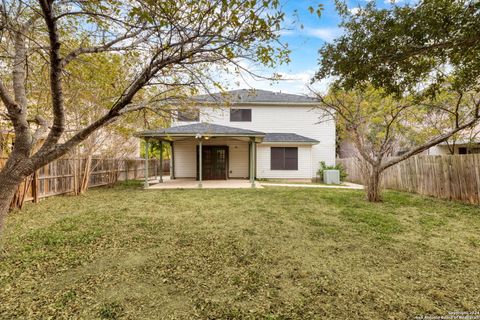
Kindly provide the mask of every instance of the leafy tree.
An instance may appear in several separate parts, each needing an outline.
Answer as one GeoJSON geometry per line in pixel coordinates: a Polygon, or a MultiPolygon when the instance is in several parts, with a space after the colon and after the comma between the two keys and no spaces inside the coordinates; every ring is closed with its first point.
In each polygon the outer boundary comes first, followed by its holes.
{"type": "Polygon", "coordinates": [[[368,201],[381,201],[380,186],[382,172],[391,166],[448,139],[466,129],[473,128],[480,120],[480,98],[478,94],[480,73],[480,5],[478,1],[425,0],[414,6],[395,6],[391,9],[378,9],[373,1],[353,15],[344,2],[337,1],[337,8],[343,19],[341,25],[345,30],[345,34],[320,49],[320,67],[313,81],[329,77],[334,78],[330,92],[326,95],[317,94],[321,102],[321,107],[334,116],[346,135],[352,139],[362,161],[368,201]],[[403,143],[408,147],[408,151],[398,157],[391,157],[394,146],[403,143]]]}
{"type": "MultiPolygon", "coordinates": [[[[114,0],[88,1],[14,0],[0,3],[1,70],[0,97],[6,110],[4,115],[11,124],[15,134],[15,145],[4,168],[0,172],[0,231],[11,199],[17,187],[25,177],[49,162],[66,154],[99,129],[111,123],[126,113],[144,108],[151,103],[158,104],[182,93],[202,86],[206,88],[219,84],[214,81],[208,71],[233,65],[242,69],[241,61],[254,61],[269,66],[288,59],[288,50],[278,40],[280,27],[283,17],[278,0],[213,0],[167,0],[163,1],[145,0],[122,1],[114,0]],[[65,90],[64,83],[68,70],[74,77],[76,72],[70,65],[88,56],[95,56],[107,52],[133,59],[125,59],[121,79],[115,83],[117,87],[111,96],[103,95],[105,111],[86,122],[72,135],[66,136],[65,90]],[[43,116],[37,111],[29,90],[32,79],[28,71],[31,64],[48,71],[48,111],[43,116]],[[40,136],[45,137],[39,150],[32,149],[40,136]],[[145,89],[152,86],[156,88],[154,96],[145,95],[145,89]]],[[[85,109],[86,105],[77,105],[79,110],[85,109]]]]}
{"type": "Polygon", "coordinates": [[[401,97],[405,92],[416,93],[421,90],[423,94],[429,93],[433,95],[441,89],[443,84],[448,83],[453,85],[454,89],[460,91],[477,90],[480,83],[480,13],[480,2],[473,0],[422,0],[416,5],[396,5],[391,9],[379,9],[373,0],[355,14],[351,13],[344,2],[337,1],[337,8],[342,18],[341,27],[345,28],[345,34],[336,39],[334,43],[327,44],[320,49],[320,67],[315,76],[316,80],[328,77],[335,77],[335,83],[345,89],[352,89],[369,84],[401,97]]]}

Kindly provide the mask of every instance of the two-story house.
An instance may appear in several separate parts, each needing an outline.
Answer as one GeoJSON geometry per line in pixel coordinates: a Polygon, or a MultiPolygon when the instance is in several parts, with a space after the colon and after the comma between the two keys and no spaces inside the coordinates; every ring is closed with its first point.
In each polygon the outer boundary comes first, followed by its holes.
{"type": "Polygon", "coordinates": [[[236,90],[225,93],[197,96],[193,99],[199,102],[199,107],[185,111],[179,110],[171,127],[140,132],[137,136],[147,139],[157,139],[172,146],[171,175],[173,179],[192,178],[203,180],[213,179],[262,178],[309,179],[316,176],[320,161],[324,161],[328,164],[335,164],[335,125],[333,119],[322,117],[322,111],[315,108],[317,101],[311,97],[260,90],[236,90]]]}

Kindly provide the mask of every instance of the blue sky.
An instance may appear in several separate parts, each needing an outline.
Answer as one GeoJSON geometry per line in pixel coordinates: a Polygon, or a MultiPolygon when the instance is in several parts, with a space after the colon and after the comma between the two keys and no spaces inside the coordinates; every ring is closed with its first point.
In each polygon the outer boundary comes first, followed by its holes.
{"type": "MultiPolygon", "coordinates": [[[[272,83],[264,80],[260,81],[247,77],[239,83],[229,87],[229,89],[242,88],[254,88],[298,94],[307,93],[308,89],[306,87],[318,67],[318,51],[325,42],[330,42],[335,38],[342,34],[342,30],[338,26],[340,19],[335,9],[334,0],[328,0],[318,1],[314,0],[284,0],[283,2],[286,15],[285,26],[289,29],[282,33],[281,41],[287,42],[292,51],[291,56],[291,63],[287,65],[283,65],[273,70],[268,70],[263,68],[257,69],[254,66],[249,68],[264,75],[271,75],[273,71],[280,73],[284,79],[289,79],[276,83],[272,83]],[[320,2],[324,5],[324,9],[320,18],[315,14],[310,14],[308,10],[309,5],[316,8],[320,2]],[[295,20],[299,22],[294,25],[291,23],[295,20]],[[295,17],[295,11],[299,14],[295,17]],[[303,24],[303,29],[299,27],[303,24]]],[[[351,10],[365,5],[370,0],[348,0],[348,5],[351,10]]],[[[314,85],[317,89],[324,90],[328,85],[328,79],[314,85]]],[[[390,6],[389,0],[377,0],[377,5],[380,7],[390,6]]],[[[397,0],[396,3],[400,3],[403,0],[397,0]]]]}

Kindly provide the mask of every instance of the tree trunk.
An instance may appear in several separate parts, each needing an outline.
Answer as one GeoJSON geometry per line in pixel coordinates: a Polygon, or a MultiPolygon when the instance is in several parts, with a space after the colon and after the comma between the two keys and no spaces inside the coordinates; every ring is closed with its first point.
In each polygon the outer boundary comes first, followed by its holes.
{"type": "Polygon", "coordinates": [[[89,154],[85,160],[84,158],[85,164],[83,170],[81,174],[81,180],[80,185],[79,194],[83,194],[87,191],[89,187],[90,175],[92,170],[91,165],[92,167],[92,156],[89,154]]]}
{"type": "Polygon", "coordinates": [[[380,202],[382,201],[381,192],[381,185],[380,187],[381,180],[381,176],[382,172],[380,169],[376,168],[371,168],[371,169],[367,178],[366,182],[366,186],[367,200],[370,202],[380,202]]]}
{"type": "Polygon", "coordinates": [[[19,186],[24,179],[27,175],[23,173],[18,173],[16,168],[5,167],[0,173],[0,235],[2,234],[4,223],[5,217],[9,210],[11,202],[19,186]]]}

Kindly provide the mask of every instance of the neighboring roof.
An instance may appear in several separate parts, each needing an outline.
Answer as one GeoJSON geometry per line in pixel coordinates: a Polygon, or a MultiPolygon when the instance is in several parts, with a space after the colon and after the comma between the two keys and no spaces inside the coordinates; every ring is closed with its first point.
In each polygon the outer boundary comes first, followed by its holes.
{"type": "Polygon", "coordinates": [[[265,136],[265,133],[256,131],[243,129],[220,125],[205,123],[196,123],[192,124],[159,129],[157,130],[148,130],[135,134],[140,137],[146,137],[150,136],[153,137],[176,136],[195,136],[198,134],[206,135],[223,136],[242,136],[261,137],[265,136]]]}
{"type": "MultiPolygon", "coordinates": [[[[480,140],[475,140],[475,139],[473,140],[461,140],[455,141],[455,145],[472,145],[479,144],[480,142],[480,140]]],[[[444,145],[453,144],[453,142],[451,141],[445,141],[438,144],[439,145],[444,145]]]]}
{"type": "Polygon", "coordinates": [[[311,138],[306,137],[293,133],[267,133],[264,138],[263,142],[281,142],[290,143],[294,142],[305,143],[310,143],[315,144],[319,143],[319,141],[311,138]]]}
{"type": "Polygon", "coordinates": [[[221,102],[237,104],[240,103],[262,103],[299,104],[313,104],[318,102],[318,100],[314,98],[302,95],[290,94],[254,89],[242,89],[238,90],[235,90],[224,92],[202,95],[193,96],[192,99],[201,102],[217,103],[221,102]]]}

